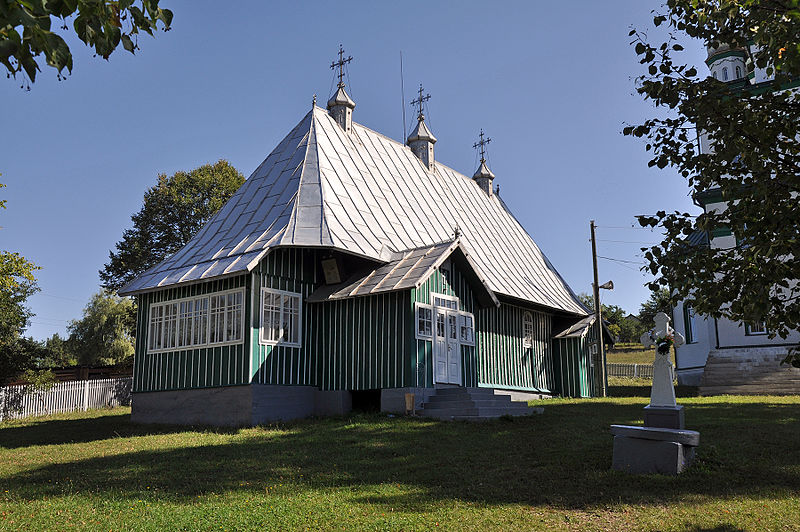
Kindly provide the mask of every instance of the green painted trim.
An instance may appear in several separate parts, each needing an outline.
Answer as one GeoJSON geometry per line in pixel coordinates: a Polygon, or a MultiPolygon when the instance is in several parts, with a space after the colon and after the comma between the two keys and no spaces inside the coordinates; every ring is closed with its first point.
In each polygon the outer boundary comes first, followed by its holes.
{"type": "Polygon", "coordinates": [[[746,52],[743,50],[729,50],[709,56],[704,62],[710,67],[712,63],[725,58],[733,56],[739,57],[746,58],[746,52]]]}
{"type": "Polygon", "coordinates": [[[711,237],[713,238],[731,236],[732,232],[730,228],[726,227],[718,227],[720,228],[716,228],[711,231],[711,237]]]}
{"type": "Polygon", "coordinates": [[[713,188],[708,190],[700,192],[694,194],[694,199],[699,203],[701,207],[705,207],[708,203],[718,203],[723,201],[724,199],[722,191],[720,188],[713,188]]]}

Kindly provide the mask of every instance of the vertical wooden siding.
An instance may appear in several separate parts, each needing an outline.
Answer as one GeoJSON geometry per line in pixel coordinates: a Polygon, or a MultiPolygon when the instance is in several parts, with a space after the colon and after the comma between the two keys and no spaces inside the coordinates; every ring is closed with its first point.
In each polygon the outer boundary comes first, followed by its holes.
{"type": "Polygon", "coordinates": [[[315,368],[319,387],[324,390],[360,390],[412,386],[415,382],[410,363],[414,338],[413,322],[414,318],[409,291],[402,291],[309,305],[309,325],[313,333],[307,346],[310,351],[311,365],[315,368]]]}
{"type": "Polygon", "coordinates": [[[553,345],[557,383],[556,393],[568,397],[592,397],[592,382],[587,345],[588,343],[585,337],[569,337],[567,338],[557,338],[553,340],[553,345]]]}
{"type": "Polygon", "coordinates": [[[555,383],[551,342],[551,333],[552,317],[541,312],[530,311],[533,317],[534,327],[533,345],[529,348],[523,347],[523,315],[526,309],[504,303],[498,308],[485,308],[478,311],[476,317],[476,336],[479,385],[553,393],[555,389],[555,383]]]}
{"type": "Polygon", "coordinates": [[[309,385],[325,390],[360,390],[412,386],[413,382],[410,360],[414,341],[413,307],[408,291],[316,303],[306,303],[305,299],[322,283],[318,265],[320,258],[318,251],[295,249],[279,249],[273,251],[261,262],[254,275],[254,309],[250,323],[253,359],[253,382],[266,384],[309,385]],[[261,345],[259,341],[260,311],[260,290],[261,286],[303,294],[301,347],[290,347],[278,345],[261,345]]]}
{"type": "MultiPolygon", "coordinates": [[[[450,272],[436,269],[426,281],[417,289],[412,290],[410,308],[413,317],[415,302],[427,304],[432,304],[431,292],[458,297],[459,301],[459,311],[474,313],[475,304],[471,287],[458,268],[453,265],[450,272]]],[[[415,338],[415,331],[416,323],[411,326],[411,339],[415,348],[411,353],[410,368],[413,375],[413,381],[409,386],[424,387],[434,387],[433,372],[434,367],[433,358],[433,342],[429,340],[420,340],[415,338]]],[[[464,386],[473,387],[478,387],[478,373],[476,351],[476,346],[461,345],[462,371],[462,382],[464,386]]]]}
{"type": "Polygon", "coordinates": [[[317,251],[292,248],[272,250],[253,272],[253,310],[249,319],[252,360],[252,382],[266,384],[317,385],[316,369],[312,364],[311,352],[308,345],[321,332],[312,326],[309,307],[304,301],[314,290],[318,284],[317,262],[319,258],[317,251]],[[301,347],[292,347],[281,345],[262,345],[259,340],[261,312],[261,287],[301,294],[302,303],[301,326],[301,347]]]}
{"type": "Polygon", "coordinates": [[[147,343],[149,309],[151,304],[238,288],[244,288],[244,311],[243,318],[247,324],[249,314],[250,304],[247,274],[200,284],[171,288],[138,296],[137,329],[133,375],[134,379],[133,392],[146,392],[246,384],[249,380],[249,362],[246,357],[245,342],[247,338],[247,329],[242,343],[198,348],[178,349],[172,351],[147,354],[147,343]]]}

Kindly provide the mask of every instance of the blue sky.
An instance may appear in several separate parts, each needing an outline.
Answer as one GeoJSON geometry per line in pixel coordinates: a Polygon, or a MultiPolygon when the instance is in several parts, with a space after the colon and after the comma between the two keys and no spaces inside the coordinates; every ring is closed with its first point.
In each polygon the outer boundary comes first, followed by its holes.
{"type": "MultiPolygon", "coordinates": [[[[35,316],[27,333],[37,338],[65,332],[69,320],[77,318],[100,282],[97,274],[159,173],[169,174],[226,158],[247,177],[306,112],[315,93],[323,103],[335,87],[329,66],[341,42],[354,59],[349,68],[349,92],[357,104],[354,120],[398,140],[403,136],[399,60],[403,53],[406,102],[421,82],[432,96],[426,116],[437,139],[436,159],[470,176],[478,161],[472,146],[481,127],[493,139],[487,156],[504,200],[575,291],[589,293],[592,276],[588,220],[598,223],[598,255],[629,262],[599,261],[601,282],[613,279],[616,290],[602,293],[603,301],[635,313],[647,294],[647,276],[638,271],[641,245],[658,241],[658,234],[635,226],[634,216],[662,209],[695,212],[685,182],[671,170],[648,169],[643,143],[621,136],[624,123],[635,123],[655,112],[635,94],[634,77],[642,71],[627,37],[630,26],[648,27],[655,3],[631,0],[608,2],[336,2],[198,2],[162,0],[175,14],[172,32],[140,37],[141,50],[134,57],[120,49],[107,61],[94,57],[80,42],[69,38],[75,61],[74,73],[61,83],[48,67],[28,92],[12,79],[0,82],[4,126],[0,132],[0,180],[8,208],[0,213],[0,248],[21,253],[43,268],[37,274],[42,291],[29,300],[35,316]]],[[[696,43],[687,49],[687,61],[700,65],[705,55],[696,43]]],[[[406,104],[409,127],[414,115],[406,104]]]]}

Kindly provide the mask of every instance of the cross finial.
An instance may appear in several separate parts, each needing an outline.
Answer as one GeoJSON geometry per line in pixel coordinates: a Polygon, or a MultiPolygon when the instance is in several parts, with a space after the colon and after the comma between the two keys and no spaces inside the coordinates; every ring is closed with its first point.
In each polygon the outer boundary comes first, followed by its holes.
{"type": "Polygon", "coordinates": [[[479,136],[480,140],[474,144],[473,143],[473,148],[479,149],[481,157],[481,163],[485,163],[485,149],[486,145],[492,141],[492,139],[488,137],[484,138],[485,136],[483,131],[481,128],[479,136]]]}
{"type": "Polygon", "coordinates": [[[417,106],[418,110],[418,119],[420,120],[424,119],[423,110],[423,104],[431,98],[430,94],[423,96],[424,90],[421,83],[418,90],[418,97],[410,102],[411,106],[417,106]]]}
{"type": "Polygon", "coordinates": [[[313,96],[312,103],[312,108],[316,106],[317,97],[316,92],[313,96]]]}
{"type": "Polygon", "coordinates": [[[339,52],[338,53],[339,57],[338,61],[331,62],[330,68],[335,70],[337,67],[339,70],[337,75],[339,79],[338,83],[338,87],[342,88],[345,86],[343,82],[344,72],[344,66],[353,60],[353,56],[344,57],[344,50],[342,45],[340,44],[339,52]]]}

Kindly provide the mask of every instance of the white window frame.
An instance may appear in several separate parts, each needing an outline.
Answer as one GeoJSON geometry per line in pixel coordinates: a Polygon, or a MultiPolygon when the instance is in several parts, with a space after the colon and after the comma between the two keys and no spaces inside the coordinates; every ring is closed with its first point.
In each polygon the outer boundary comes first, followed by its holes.
{"type": "Polygon", "coordinates": [[[464,312],[459,312],[459,342],[463,345],[475,346],[475,318],[472,313],[464,312]],[[466,339],[464,339],[464,329],[468,327],[468,334],[466,339]],[[470,325],[467,327],[467,319],[470,319],[470,325]]]}
{"type": "Polygon", "coordinates": [[[415,338],[421,340],[432,340],[434,332],[435,320],[433,305],[416,302],[415,305],[415,338]],[[421,319],[420,314],[422,309],[427,310],[430,314],[429,322],[430,328],[427,334],[422,330],[420,328],[420,323],[421,319]]]}
{"type": "Polygon", "coordinates": [[[522,321],[523,348],[529,348],[533,347],[534,333],[534,320],[533,313],[529,311],[525,311],[523,314],[522,321]],[[529,331],[527,330],[530,323],[529,331]]]}
{"type": "MultiPolygon", "coordinates": [[[[245,299],[244,288],[233,289],[160,302],[150,304],[148,312],[147,343],[147,354],[156,353],[184,351],[211,346],[236,345],[244,342],[245,316],[245,299]],[[211,321],[210,316],[210,298],[216,296],[225,296],[227,302],[227,294],[241,294],[241,315],[238,339],[210,342],[211,321]],[[151,349],[153,342],[151,335],[153,327],[153,313],[158,308],[164,309],[175,304],[176,312],[174,318],[175,324],[175,346],[165,348],[166,342],[167,330],[165,318],[167,314],[163,310],[158,318],[160,322],[160,340],[157,344],[161,348],[151,349]],[[190,343],[185,345],[179,345],[178,340],[183,333],[181,329],[181,315],[180,311],[181,303],[192,302],[194,307],[198,300],[207,300],[205,311],[199,314],[193,311],[191,321],[193,329],[190,333],[190,343]],[[194,325],[202,322],[205,317],[205,334],[201,342],[195,343],[194,325]]],[[[226,320],[228,312],[227,303],[223,315],[223,335],[227,332],[226,320]]]]}
{"type": "Polygon", "coordinates": [[[759,331],[752,331],[752,324],[748,323],[745,323],[745,336],[761,336],[768,335],[768,331],[766,325],[764,321],[758,323],[763,330],[759,331]]]}
{"type": "Polygon", "coordinates": [[[259,343],[262,345],[278,345],[290,347],[302,347],[302,328],[303,314],[302,310],[303,304],[301,293],[292,292],[263,287],[261,287],[261,293],[259,311],[259,343]],[[294,342],[284,339],[283,323],[284,309],[283,299],[281,299],[279,318],[281,324],[281,328],[278,340],[268,339],[264,337],[265,330],[263,322],[265,297],[267,293],[284,297],[292,297],[297,299],[298,306],[297,315],[297,322],[295,325],[297,332],[297,341],[294,342]]]}
{"type": "Polygon", "coordinates": [[[421,340],[428,340],[432,341],[436,333],[436,308],[445,309],[457,313],[457,338],[460,345],[475,346],[475,332],[476,322],[474,314],[464,311],[459,310],[460,304],[460,300],[455,296],[432,292],[430,295],[431,304],[421,303],[419,302],[415,303],[415,338],[421,340]],[[431,335],[427,336],[419,330],[419,308],[425,308],[430,310],[431,314],[431,335]],[[465,318],[469,318],[471,321],[470,331],[466,340],[462,340],[462,328],[466,326],[465,318]],[[444,306],[436,306],[436,298],[449,303],[444,306]]]}
{"type": "Polygon", "coordinates": [[[458,297],[444,294],[431,292],[430,297],[432,307],[436,307],[435,302],[437,298],[447,301],[454,302],[456,306],[445,306],[441,308],[447,308],[451,310],[459,311],[459,301],[458,297]]]}

